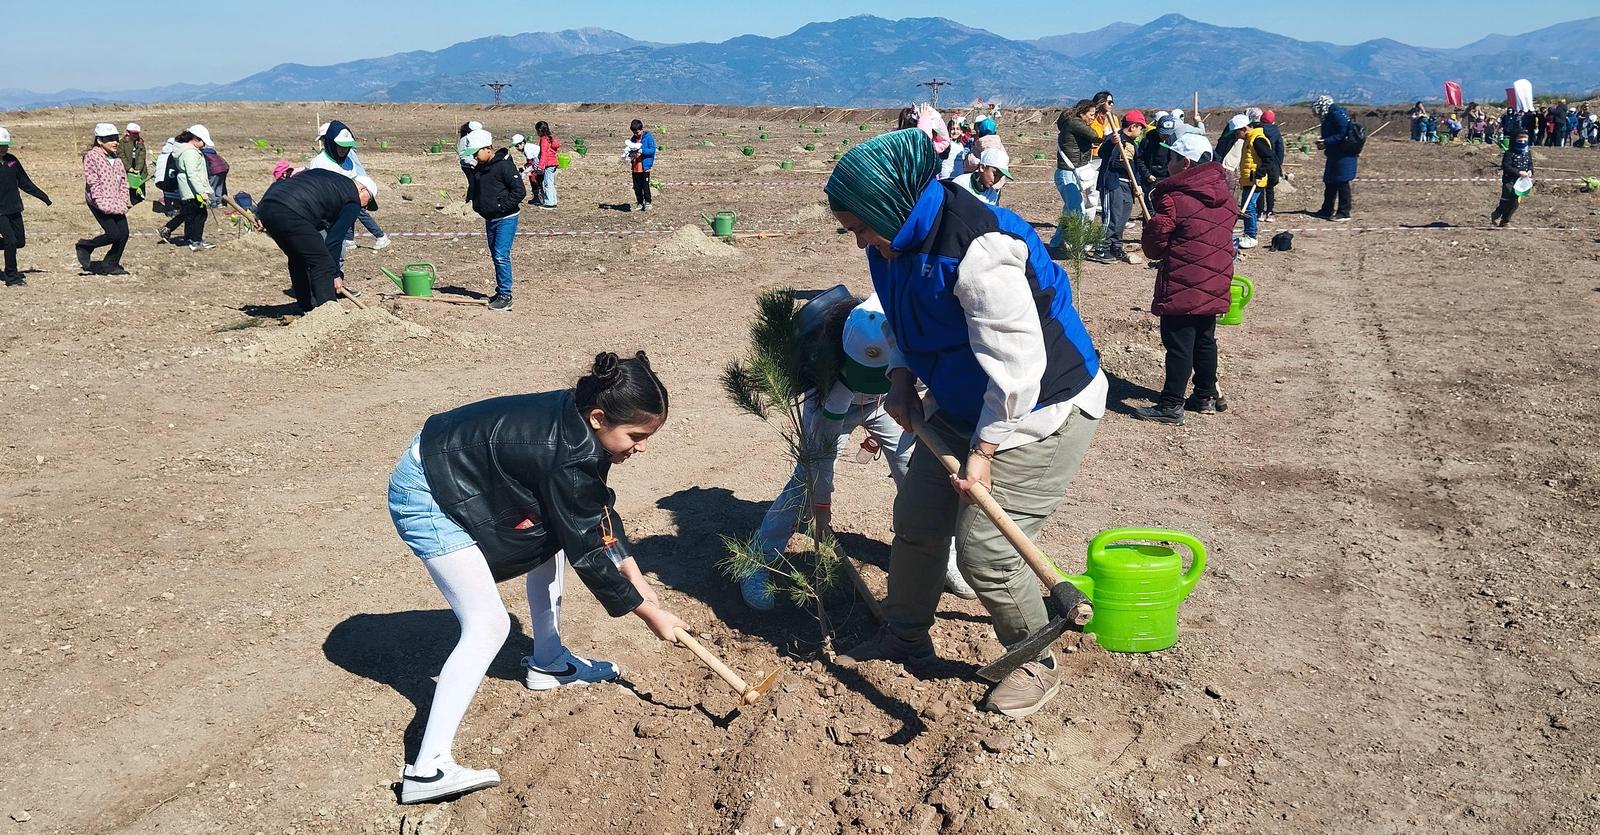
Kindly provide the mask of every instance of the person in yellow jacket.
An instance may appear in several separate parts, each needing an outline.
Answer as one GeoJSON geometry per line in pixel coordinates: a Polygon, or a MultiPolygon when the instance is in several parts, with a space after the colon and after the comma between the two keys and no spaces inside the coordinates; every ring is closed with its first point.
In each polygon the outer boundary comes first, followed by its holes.
{"type": "Polygon", "coordinates": [[[1238,178],[1241,193],[1240,204],[1245,223],[1244,233],[1239,240],[1240,248],[1247,249],[1257,246],[1258,224],[1259,220],[1257,207],[1270,175],[1276,169],[1278,164],[1270,143],[1259,124],[1253,124],[1247,115],[1240,114],[1233,117],[1228,124],[1229,131],[1241,145],[1241,151],[1238,178]]]}

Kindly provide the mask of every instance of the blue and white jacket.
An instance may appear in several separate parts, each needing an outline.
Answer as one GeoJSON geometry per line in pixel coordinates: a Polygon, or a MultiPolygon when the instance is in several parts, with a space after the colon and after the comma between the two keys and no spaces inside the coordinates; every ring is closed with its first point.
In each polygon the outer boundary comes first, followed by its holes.
{"type": "Polygon", "coordinates": [[[888,260],[871,247],[866,251],[874,287],[884,307],[894,348],[902,364],[928,387],[932,410],[942,410],[957,423],[974,427],[973,441],[993,442],[1004,450],[1047,437],[1062,427],[1074,406],[1095,419],[1103,415],[1107,387],[1092,341],[1072,303],[1070,278],[1051,258],[1030,224],[1008,209],[987,206],[974,195],[948,182],[934,182],[925,189],[912,213],[891,243],[896,256],[888,260]]]}

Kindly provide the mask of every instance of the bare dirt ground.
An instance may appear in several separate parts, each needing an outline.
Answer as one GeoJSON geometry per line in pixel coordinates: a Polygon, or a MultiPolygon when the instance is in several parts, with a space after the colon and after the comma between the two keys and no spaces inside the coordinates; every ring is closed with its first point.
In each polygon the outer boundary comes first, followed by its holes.
{"type": "MultiPolygon", "coordinates": [[[[1092,264],[1078,283],[1080,306],[1114,379],[1112,412],[1042,545],[1073,569],[1095,531],[1128,524],[1185,528],[1211,545],[1211,566],[1183,610],[1180,644],[1147,656],[1068,646],[1062,696],[1027,722],[977,714],[971,669],[998,654],[981,606],[946,597],[935,636],[947,667],[922,679],[880,663],[852,673],[816,659],[816,624],[801,611],[754,616],[716,569],[720,533],[748,533],[786,476],[775,436],[723,400],[715,374],[743,349],[748,312],[763,287],[868,286],[861,256],[820,210],[818,182],[862,115],[813,131],[788,115],[669,108],[515,109],[336,107],[327,104],[7,113],[20,155],[56,206],[27,205],[29,286],[0,293],[1,567],[8,579],[0,670],[0,832],[524,833],[1593,832],[1600,828],[1599,557],[1600,352],[1595,197],[1547,179],[1510,230],[1484,230],[1496,184],[1356,184],[1356,223],[1338,228],[1295,214],[1320,198],[1318,157],[1299,157],[1301,192],[1283,197],[1278,228],[1302,229],[1290,254],[1251,252],[1238,266],[1260,289],[1244,324],[1221,335],[1230,411],[1173,428],[1130,420],[1162,375],[1147,269],[1092,264]],[[501,770],[505,784],[438,808],[399,808],[391,790],[457,626],[422,568],[394,535],[383,504],[388,469],[426,416],[476,398],[569,385],[598,349],[648,349],[673,389],[674,413],[649,454],[613,472],[622,511],[665,600],[747,676],[782,666],[788,677],[771,699],[746,710],[684,650],[660,644],[632,619],[611,621],[574,582],[563,633],[574,650],[620,661],[631,684],[531,695],[516,680],[527,620],[520,583],[504,587],[517,627],[461,729],[457,758],[501,770]],[[354,126],[369,170],[390,184],[379,218],[393,232],[463,232],[353,253],[347,269],[373,310],[330,309],[283,327],[285,265],[271,243],[212,228],[218,250],[195,254],[154,243],[155,215],[139,206],[126,279],[77,276],[70,243],[94,225],[82,203],[78,156],[94,121],[139,119],[156,139],[203,120],[234,167],[231,186],[260,195],[275,157],[250,138],[308,151],[319,111],[354,126]],[[515,313],[378,299],[388,286],[375,267],[432,260],[448,285],[483,294],[492,284],[476,218],[450,213],[464,184],[453,158],[418,150],[475,116],[502,137],[547,117],[567,144],[582,135],[594,150],[560,175],[560,210],[524,212],[523,231],[640,232],[518,239],[515,313]],[[665,129],[654,212],[642,216],[599,207],[628,200],[628,176],[614,157],[633,114],[665,129]],[[725,245],[674,232],[716,209],[737,209],[741,229],[789,232],[725,245]],[[678,185],[711,181],[809,183],[797,186],[678,185]]],[[[881,594],[892,488],[881,466],[842,464],[835,524],[881,594]]],[[[1364,177],[1493,177],[1493,150],[1411,146],[1391,126],[1363,157],[1364,177]]],[[[1042,225],[1055,217],[1047,124],[1007,129],[1019,177],[1005,203],[1042,225]]],[[[863,608],[837,592],[842,646],[871,630],[863,608]]],[[[1600,151],[1540,150],[1542,166],[1596,170],[1600,151]]]]}

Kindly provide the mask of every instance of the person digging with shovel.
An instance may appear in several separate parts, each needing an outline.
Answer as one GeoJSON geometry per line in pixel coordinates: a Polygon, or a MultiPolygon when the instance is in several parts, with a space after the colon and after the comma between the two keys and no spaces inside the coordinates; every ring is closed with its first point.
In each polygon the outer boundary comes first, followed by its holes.
{"type": "Polygon", "coordinates": [[[400,801],[405,804],[433,801],[500,784],[497,771],[459,766],[451,754],[456,733],[487,670],[509,635],[510,619],[496,584],[525,576],[533,642],[524,660],[526,688],[537,691],[615,680],[621,672],[615,663],[578,657],[564,645],[558,628],[567,563],[613,618],[632,612],[661,640],[676,643],[685,623],[664,608],[634,561],[607,479],[611,467],[643,452],[668,415],[669,394],[642,351],[626,360],[604,351],[572,389],[485,399],[430,417],[399,458],[388,485],[388,507],[398,535],[421,560],[461,624],[460,638],[440,672],[415,761],[404,766],[400,801]]]}
{"type": "Polygon", "coordinates": [[[838,659],[846,665],[879,658],[904,663],[932,659],[936,652],[930,632],[943,586],[943,566],[953,536],[959,569],[991,616],[999,642],[1028,654],[986,695],[984,707],[1017,718],[1035,713],[1059,691],[1059,671],[1047,641],[1040,647],[1031,640],[1053,626],[1035,575],[997,519],[962,501],[961,496],[993,497],[1018,537],[1035,535],[1056,509],[1086,452],[1105,409],[1107,382],[1091,340],[1073,305],[1070,279],[1051,259],[1029,222],[1007,209],[987,206],[966,190],[934,179],[939,164],[931,142],[920,132],[899,130],[858,144],[843,156],[825,187],[832,213],[865,252],[875,291],[884,304],[887,338],[900,357],[887,372],[892,385],[883,405],[897,423],[921,437],[895,499],[885,629],[838,659]],[[935,446],[964,451],[949,474],[935,446]],[[918,396],[918,382],[927,387],[927,401],[918,396]]]}
{"type": "Polygon", "coordinates": [[[353,179],[332,171],[315,169],[288,176],[273,183],[262,196],[256,216],[262,228],[287,256],[293,294],[304,313],[334,300],[344,287],[337,263],[337,253],[361,210],[377,210],[378,185],[364,174],[353,179]]]}

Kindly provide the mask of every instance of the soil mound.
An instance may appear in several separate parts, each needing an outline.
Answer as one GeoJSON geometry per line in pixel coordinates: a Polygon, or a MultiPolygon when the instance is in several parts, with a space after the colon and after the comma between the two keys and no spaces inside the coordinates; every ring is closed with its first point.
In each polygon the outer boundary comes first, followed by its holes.
{"type": "Polygon", "coordinates": [[[337,303],[323,305],[285,326],[264,334],[255,343],[235,348],[234,359],[246,362],[282,363],[306,358],[314,354],[347,354],[368,357],[381,352],[384,346],[410,339],[424,339],[436,336],[433,330],[401,318],[386,310],[377,308],[358,310],[347,309],[337,303]]]}
{"type": "Polygon", "coordinates": [[[679,228],[669,237],[652,245],[639,245],[634,250],[646,250],[660,257],[677,260],[716,259],[734,259],[744,257],[735,247],[709,236],[699,225],[686,225],[679,228]]]}

